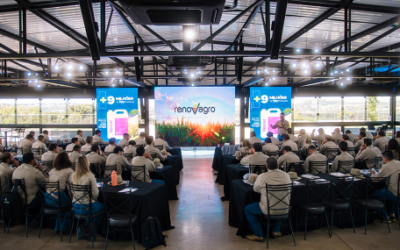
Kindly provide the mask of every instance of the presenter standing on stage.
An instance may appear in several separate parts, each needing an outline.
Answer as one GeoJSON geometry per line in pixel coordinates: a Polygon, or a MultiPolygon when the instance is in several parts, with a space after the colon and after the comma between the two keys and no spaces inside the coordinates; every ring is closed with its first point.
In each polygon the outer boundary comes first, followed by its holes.
{"type": "Polygon", "coordinates": [[[286,120],[285,119],[285,115],[286,114],[282,113],[280,115],[280,120],[278,120],[275,124],[271,124],[271,127],[274,129],[279,128],[278,131],[278,137],[279,141],[283,141],[283,135],[288,133],[287,132],[287,131],[290,126],[288,121],[286,120]]]}

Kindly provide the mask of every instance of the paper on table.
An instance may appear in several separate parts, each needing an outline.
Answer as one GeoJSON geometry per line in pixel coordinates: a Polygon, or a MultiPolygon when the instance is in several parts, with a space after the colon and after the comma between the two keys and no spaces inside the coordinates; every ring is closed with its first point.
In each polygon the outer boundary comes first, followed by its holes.
{"type": "MultiPolygon", "coordinates": [[[[129,192],[129,188],[127,188],[120,190],[119,193],[124,193],[129,192]]],[[[131,187],[130,189],[132,193],[133,192],[137,190],[137,188],[135,188],[131,187]]]]}

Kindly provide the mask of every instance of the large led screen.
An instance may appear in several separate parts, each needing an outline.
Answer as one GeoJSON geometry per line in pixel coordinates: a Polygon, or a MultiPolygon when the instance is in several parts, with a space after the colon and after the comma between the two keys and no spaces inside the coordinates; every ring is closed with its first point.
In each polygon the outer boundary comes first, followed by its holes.
{"type": "Polygon", "coordinates": [[[162,133],[169,144],[175,146],[213,146],[228,142],[233,142],[235,138],[235,87],[155,87],[154,91],[155,105],[155,123],[156,133],[162,133]]]}
{"type": "Polygon", "coordinates": [[[122,138],[124,133],[128,133],[131,139],[132,138],[138,135],[138,88],[96,88],[97,120],[97,128],[102,131],[101,136],[106,142],[111,138],[116,138],[118,142],[122,138]]]}
{"type": "Polygon", "coordinates": [[[283,113],[285,114],[285,119],[291,123],[291,87],[250,87],[250,126],[251,130],[255,132],[257,137],[263,140],[267,137],[267,132],[273,132],[275,137],[277,137],[278,131],[278,127],[274,129],[271,126],[271,124],[275,124],[280,118],[280,114],[283,113]]]}

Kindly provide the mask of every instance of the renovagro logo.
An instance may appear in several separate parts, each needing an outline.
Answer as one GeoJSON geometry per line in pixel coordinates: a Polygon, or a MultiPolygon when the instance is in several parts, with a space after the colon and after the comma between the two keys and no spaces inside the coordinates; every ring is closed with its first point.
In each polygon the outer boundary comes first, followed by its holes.
{"type": "Polygon", "coordinates": [[[192,113],[197,114],[197,112],[205,114],[207,114],[210,112],[214,113],[215,111],[215,107],[200,107],[200,103],[196,103],[193,107],[175,107],[174,110],[175,114],[176,112],[181,113],[189,113],[194,112],[192,113]]]}

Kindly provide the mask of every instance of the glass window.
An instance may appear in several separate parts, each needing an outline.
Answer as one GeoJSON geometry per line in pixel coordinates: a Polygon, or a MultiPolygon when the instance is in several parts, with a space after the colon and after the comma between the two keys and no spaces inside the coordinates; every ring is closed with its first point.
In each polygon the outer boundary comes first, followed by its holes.
{"type": "Polygon", "coordinates": [[[154,137],[154,139],[158,138],[155,136],[155,104],[154,99],[149,99],[149,135],[154,137]]]}
{"type": "MultiPolygon", "coordinates": [[[[59,141],[63,141],[66,139],[70,140],[77,135],[77,131],[80,130],[84,131],[83,132],[83,137],[85,140],[87,136],[92,136],[92,129],[87,128],[85,129],[80,128],[66,129],[51,128],[47,128],[45,129],[49,132],[49,136],[50,140],[54,141],[61,140],[59,141]]],[[[37,137],[36,134],[35,137],[37,137]]]]}
{"type": "Polygon", "coordinates": [[[67,101],[64,99],[42,99],[42,124],[66,124],[67,122],[67,117],[66,113],[67,109],[67,101]]]}
{"type": "Polygon", "coordinates": [[[253,130],[249,127],[245,127],[244,130],[245,128],[245,136],[244,134],[245,138],[243,139],[250,139],[250,132],[253,130]]]}
{"type": "Polygon", "coordinates": [[[240,144],[240,98],[236,98],[235,101],[235,144],[240,144]]]}
{"type": "Polygon", "coordinates": [[[14,124],[15,122],[15,99],[0,99],[0,124],[14,124]]]}
{"type": "MultiPolygon", "coordinates": [[[[249,107],[249,111],[247,113],[247,117],[246,115],[244,121],[247,125],[247,123],[250,123],[250,111],[251,113],[250,108],[250,104],[249,107]]],[[[246,106],[246,102],[251,100],[248,99],[250,98],[246,98],[245,101],[244,106],[246,106]]],[[[243,111],[244,113],[244,110],[243,111]]]]}
{"type": "Polygon", "coordinates": [[[17,99],[17,124],[39,124],[40,122],[40,108],[39,99],[17,99]]]}
{"type": "Polygon", "coordinates": [[[340,121],[342,120],[341,115],[342,117],[341,110],[341,97],[320,97],[319,101],[318,110],[319,115],[318,120],[320,122],[336,121],[340,121]]]}
{"type": "Polygon", "coordinates": [[[300,130],[303,129],[305,130],[306,134],[310,135],[311,136],[313,130],[315,129],[315,131],[314,135],[318,135],[318,130],[319,128],[323,128],[326,135],[332,135],[332,134],[336,128],[341,128],[338,126],[320,126],[316,125],[314,126],[307,126],[303,127],[297,126],[294,128],[295,134],[296,136],[300,134],[300,130]]]}
{"type": "Polygon", "coordinates": [[[143,118],[142,120],[141,113],[142,115],[141,108],[140,102],[142,101],[142,98],[138,98],[138,114],[139,124],[145,124],[145,119],[143,118]]]}
{"type": "Polygon", "coordinates": [[[344,97],[344,121],[365,121],[365,98],[363,97],[344,97]]]}
{"type": "Polygon", "coordinates": [[[95,120],[94,119],[94,115],[93,111],[95,107],[94,106],[94,101],[91,99],[69,99],[67,107],[68,111],[68,119],[67,123],[70,124],[93,124],[95,120]]]}
{"type": "Polygon", "coordinates": [[[297,97],[293,99],[294,119],[294,121],[309,121],[313,122],[317,121],[317,99],[314,97],[297,97]]]}
{"type": "Polygon", "coordinates": [[[400,121],[400,96],[396,96],[396,121],[400,121]]]}
{"type": "Polygon", "coordinates": [[[390,97],[388,96],[370,96],[366,98],[367,104],[367,121],[389,121],[390,111],[390,97]]]}

